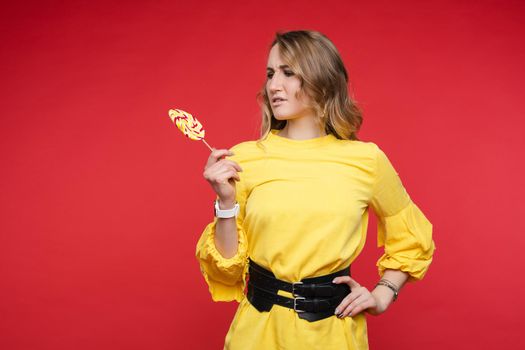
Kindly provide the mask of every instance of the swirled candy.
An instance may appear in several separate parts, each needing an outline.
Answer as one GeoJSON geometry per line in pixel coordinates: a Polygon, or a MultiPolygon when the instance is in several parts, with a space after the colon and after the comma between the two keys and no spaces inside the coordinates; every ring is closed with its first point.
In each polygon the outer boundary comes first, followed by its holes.
{"type": "Polygon", "coordinates": [[[193,140],[203,140],[205,135],[205,131],[201,123],[189,113],[179,109],[169,109],[169,115],[171,119],[176,125],[181,132],[189,138],[193,140]]]}

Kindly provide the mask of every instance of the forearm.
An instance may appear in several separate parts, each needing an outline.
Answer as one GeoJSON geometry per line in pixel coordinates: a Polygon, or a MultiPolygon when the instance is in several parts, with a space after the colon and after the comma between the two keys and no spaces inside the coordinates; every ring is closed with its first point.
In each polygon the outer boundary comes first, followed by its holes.
{"type": "MultiPolygon", "coordinates": [[[[214,238],[214,242],[217,249],[222,256],[227,259],[233,257],[237,253],[238,249],[238,235],[236,221],[236,217],[230,218],[217,218],[216,233],[214,238]]],[[[229,209],[234,208],[235,200],[229,200],[223,201],[219,200],[219,209],[229,209]]]]}
{"type": "MultiPolygon", "coordinates": [[[[372,294],[376,299],[382,310],[386,310],[393,301],[394,293],[389,287],[382,285],[377,285],[372,292],[372,294]]],[[[384,273],[382,278],[386,279],[394,284],[398,287],[400,291],[402,287],[406,282],[408,280],[409,274],[405,272],[398,270],[386,269],[384,273]]]]}

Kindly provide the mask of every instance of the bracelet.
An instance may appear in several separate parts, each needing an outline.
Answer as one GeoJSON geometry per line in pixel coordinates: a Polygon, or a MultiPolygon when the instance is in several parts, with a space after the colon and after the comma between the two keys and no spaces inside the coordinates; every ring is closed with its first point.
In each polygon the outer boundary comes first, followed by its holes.
{"type": "Polygon", "coordinates": [[[395,302],[398,296],[399,289],[398,289],[396,285],[388,280],[384,279],[382,279],[376,284],[376,288],[378,285],[382,285],[387,287],[391,289],[394,293],[393,301],[395,302]]]}

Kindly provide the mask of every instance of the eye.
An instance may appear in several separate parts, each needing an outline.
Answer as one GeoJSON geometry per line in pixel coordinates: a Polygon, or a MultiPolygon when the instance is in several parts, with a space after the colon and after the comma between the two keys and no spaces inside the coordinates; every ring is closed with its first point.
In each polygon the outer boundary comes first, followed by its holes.
{"type": "Polygon", "coordinates": [[[273,73],[272,72],[268,72],[267,74],[267,78],[271,79],[273,77],[273,73]]]}
{"type": "Polygon", "coordinates": [[[286,71],[284,72],[286,76],[293,76],[294,74],[294,72],[290,71],[286,71]]]}

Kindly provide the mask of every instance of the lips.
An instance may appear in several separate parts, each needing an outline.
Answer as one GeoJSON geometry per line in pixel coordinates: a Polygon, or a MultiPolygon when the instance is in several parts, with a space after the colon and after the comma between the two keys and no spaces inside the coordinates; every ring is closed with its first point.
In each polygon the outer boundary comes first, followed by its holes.
{"type": "Polygon", "coordinates": [[[272,105],[276,105],[286,102],[286,99],[278,97],[274,97],[273,99],[272,97],[272,105]]]}

